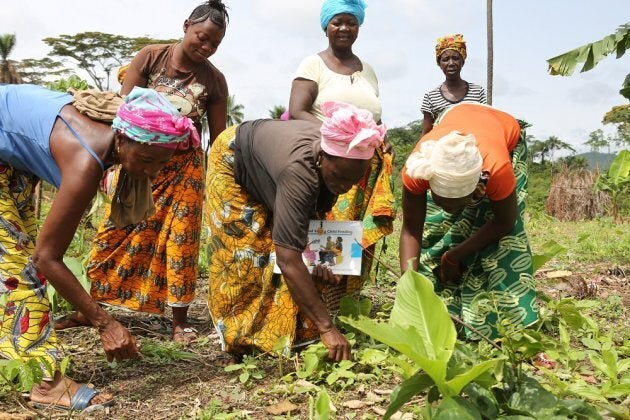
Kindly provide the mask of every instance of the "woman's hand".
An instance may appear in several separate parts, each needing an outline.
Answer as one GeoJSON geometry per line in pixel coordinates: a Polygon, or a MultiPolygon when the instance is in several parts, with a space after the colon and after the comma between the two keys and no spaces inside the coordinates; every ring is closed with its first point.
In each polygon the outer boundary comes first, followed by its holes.
{"type": "Polygon", "coordinates": [[[328,359],[332,361],[351,360],[351,345],[336,327],[333,328],[325,332],[320,332],[320,337],[322,342],[328,350],[328,359]]]}
{"type": "Polygon", "coordinates": [[[112,319],[103,326],[99,328],[100,337],[108,362],[112,362],[114,360],[118,361],[137,358],[139,354],[135,338],[130,333],[130,332],[117,321],[112,318],[112,319]]]}
{"type": "Polygon", "coordinates": [[[322,284],[333,285],[337,285],[342,281],[342,276],[338,276],[333,274],[330,267],[323,265],[319,264],[314,266],[312,271],[311,276],[314,282],[322,284]]]}
{"type": "Polygon", "coordinates": [[[441,262],[441,279],[443,286],[452,285],[450,286],[457,285],[461,282],[463,271],[461,262],[451,253],[448,251],[442,255],[441,262]]]}

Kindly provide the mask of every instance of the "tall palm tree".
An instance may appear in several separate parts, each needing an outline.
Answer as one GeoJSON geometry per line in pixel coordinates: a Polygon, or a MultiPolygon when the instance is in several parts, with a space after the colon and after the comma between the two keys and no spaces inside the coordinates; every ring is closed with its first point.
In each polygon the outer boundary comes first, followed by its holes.
{"type": "Polygon", "coordinates": [[[547,150],[551,160],[553,157],[554,151],[561,150],[567,150],[571,151],[575,153],[575,149],[569,144],[561,140],[556,136],[550,136],[544,143],[547,150]]]}
{"type": "Polygon", "coordinates": [[[0,36],[0,83],[5,83],[14,84],[21,83],[22,81],[20,76],[13,64],[8,59],[8,57],[15,46],[16,40],[15,34],[4,34],[0,36]]]}
{"type": "Polygon", "coordinates": [[[244,117],[244,112],[243,114],[244,105],[236,103],[235,96],[230,94],[227,101],[227,126],[230,126],[239,124],[243,121],[244,117]]]}
{"type": "Polygon", "coordinates": [[[487,0],[487,103],[492,106],[493,88],[493,0],[487,0]]]}

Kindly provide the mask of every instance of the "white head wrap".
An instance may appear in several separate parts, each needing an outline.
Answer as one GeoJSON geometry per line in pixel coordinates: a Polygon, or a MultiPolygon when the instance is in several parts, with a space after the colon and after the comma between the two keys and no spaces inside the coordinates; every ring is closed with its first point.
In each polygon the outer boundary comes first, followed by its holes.
{"type": "Polygon", "coordinates": [[[406,174],[415,179],[428,179],[431,190],[441,197],[450,198],[459,198],[464,197],[472,193],[478,184],[483,162],[474,135],[470,134],[466,136],[454,131],[437,140],[428,140],[422,143],[419,151],[411,154],[406,161],[406,174]]]}

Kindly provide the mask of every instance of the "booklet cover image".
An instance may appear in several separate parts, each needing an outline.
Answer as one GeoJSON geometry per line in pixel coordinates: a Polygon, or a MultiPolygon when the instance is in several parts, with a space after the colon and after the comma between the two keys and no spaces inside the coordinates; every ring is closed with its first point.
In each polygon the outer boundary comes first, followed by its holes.
{"type": "MultiPolygon", "coordinates": [[[[311,220],[309,225],[308,238],[308,243],[302,255],[305,264],[310,272],[314,266],[320,264],[330,267],[333,273],[337,275],[360,275],[362,251],[361,245],[362,235],[362,221],[341,221],[311,220]]],[[[274,272],[281,273],[275,262],[275,253],[274,256],[274,272]]]]}

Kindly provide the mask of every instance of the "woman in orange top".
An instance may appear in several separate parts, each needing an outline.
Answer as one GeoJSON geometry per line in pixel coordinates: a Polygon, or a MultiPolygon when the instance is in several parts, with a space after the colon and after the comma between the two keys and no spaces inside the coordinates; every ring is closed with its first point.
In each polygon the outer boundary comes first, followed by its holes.
{"type": "MultiPolygon", "coordinates": [[[[504,112],[482,104],[463,103],[448,109],[438,124],[422,138],[409,157],[403,170],[403,223],[400,242],[400,262],[403,270],[410,268],[418,271],[435,281],[437,291],[452,298],[448,309],[486,337],[498,339],[509,328],[519,325],[530,325],[538,319],[533,280],[531,248],[524,230],[522,217],[527,186],[527,175],[525,135],[516,119],[504,112]],[[481,305],[474,301],[482,292],[490,304],[481,305]],[[426,200],[429,189],[433,202],[426,200]]],[[[466,337],[473,339],[480,338],[476,332],[465,330],[466,337]]]]}

